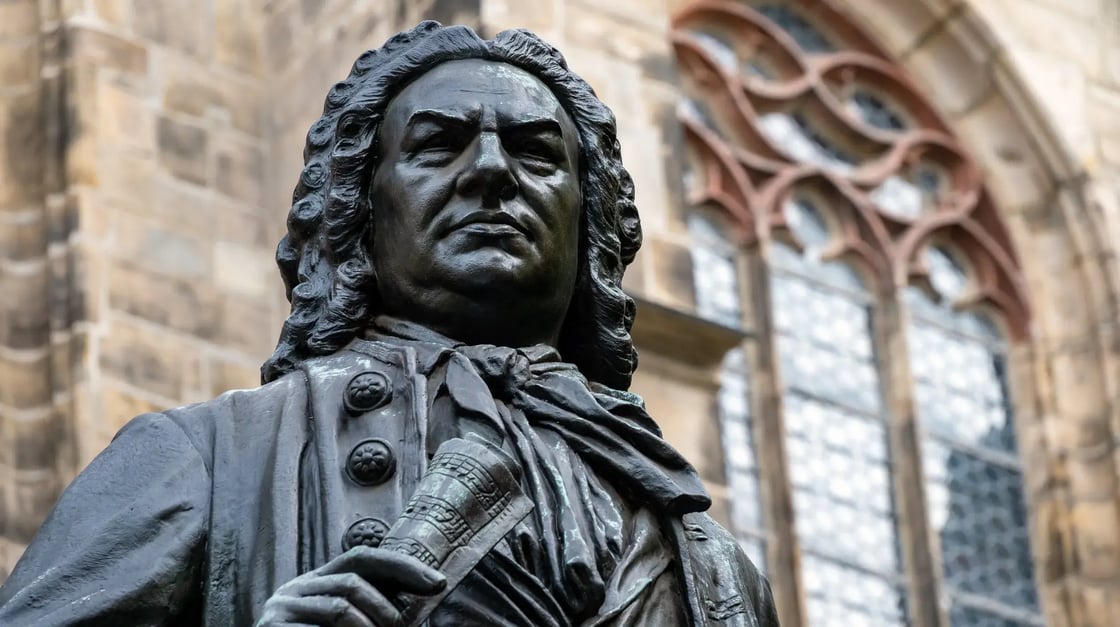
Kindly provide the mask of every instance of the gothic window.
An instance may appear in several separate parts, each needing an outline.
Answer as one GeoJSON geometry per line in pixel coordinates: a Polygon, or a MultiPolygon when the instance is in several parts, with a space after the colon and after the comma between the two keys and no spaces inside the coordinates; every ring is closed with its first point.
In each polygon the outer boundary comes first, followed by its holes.
{"type": "Polygon", "coordinates": [[[676,16],[672,34],[684,95],[679,112],[687,151],[685,183],[698,314],[726,325],[742,326],[750,339],[725,358],[719,404],[734,532],[786,598],[794,598],[804,625],[908,625],[914,615],[941,614],[954,627],[1014,627],[1041,624],[1028,538],[1021,466],[1016,448],[1007,359],[1008,345],[1025,341],[1029,315],[1014,250],[975,163],[903,71],[829,3],[805,0],[696,0],[676,16]],[[926,520],[901,515],[899,508],[916,500],[926,520]],[[920,598],[918,590],[936,591],[936,599],[920,598]]]}

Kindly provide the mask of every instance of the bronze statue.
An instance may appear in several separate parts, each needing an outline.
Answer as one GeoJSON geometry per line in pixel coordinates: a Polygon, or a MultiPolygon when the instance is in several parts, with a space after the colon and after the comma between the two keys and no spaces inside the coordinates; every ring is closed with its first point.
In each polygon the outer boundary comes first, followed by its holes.
{"type": "Polygon", "coordinates": [[[728,533],[704,513],[711,503],[694,469],[668,444],[629,386],[637,359],[629,334],[636,307],[621,289],[621,276],[640,246],[641,234],[630,177],[622,166],[613,115],[552,47],[527,31],[505,31],[487,42],[467,28],[426,22],[358,58],[349,77],[329,91],[322,118],[308,132],[305,163],[277,257],[292,306],[275,352],[262,368],[263,387],[224,394],[211,402],[136,417],[69,487],[0,592],[1,625],[432,625],[777,626],[768,585],[728,533]]]}

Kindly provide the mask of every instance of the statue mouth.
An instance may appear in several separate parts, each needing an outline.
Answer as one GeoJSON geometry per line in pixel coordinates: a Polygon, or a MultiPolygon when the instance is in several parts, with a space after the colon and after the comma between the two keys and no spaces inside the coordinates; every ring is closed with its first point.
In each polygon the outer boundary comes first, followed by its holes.
{"type": "Polygon", "coordinates": [[[521,236],[527,239],[532,239],[528,230],[525,226],[509,213],[491,210],[493,211],[475,211],[454,223],[448,231],[453,232],[459,231],[479,236],[499,238],[521,236]]]}

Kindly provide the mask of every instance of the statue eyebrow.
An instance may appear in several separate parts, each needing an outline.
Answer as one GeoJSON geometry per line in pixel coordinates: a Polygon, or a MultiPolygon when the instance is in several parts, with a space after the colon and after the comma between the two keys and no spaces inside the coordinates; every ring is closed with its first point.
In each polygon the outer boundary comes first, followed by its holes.
{"type": "Polygon", "coordinates": [[[537,119],[509,121],[502,133],[507,133],[527,135],[536,135],[553,134],[562,138],[564,135],[561,124],[556,120],[551,118],[535,118],[537,119]]]}
{"type": "MultiPolygon", "coordinates": [[[[410,116],[405,128],[410,130],[412,126],[426,122],[432,122],[440,126],[461,127],[474,126],[480,117],[480,111],[474,110],[461,114],[429,109],[422,109],[415,112],[410,116]]],[[[543,134],[553,134],[563,137],[564,135],[561,124],[556,119],[545,117],[506,121],[502,133],[542,135],[543,134]]]]}
{"type": "Polygon", "coordinates": [[[442,111],[423,109],[415,112],[411,115],[406,125],[406,129],[423,122],[433,122],[442,126],[448,126],[463,127],[472,125],[477,122],[479,115],[479,111],[471,111],[463,115],[459,115],[442,111]]]}

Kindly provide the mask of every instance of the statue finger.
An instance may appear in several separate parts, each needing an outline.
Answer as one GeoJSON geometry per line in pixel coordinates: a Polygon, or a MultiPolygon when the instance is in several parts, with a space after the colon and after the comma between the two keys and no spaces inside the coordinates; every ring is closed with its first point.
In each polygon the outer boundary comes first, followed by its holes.
{"type": "Polygon", "coordinates": [[[364,578],[354,573],[322,575],[301,581],[290,590],[302,596],[311,597],[327,596],[344,598],[355,608],[371,619],[375,625],[382,626],[396,625],[400,619],[400,613],[397,607],[380,591],[364,578]]]}
{"type": "Polygon", "coordinates": [[[442,591],[446,585],[446,577],[437,570],[410,556],[386,550],[363,546],[358,546],[329,562],[316,571],[321,575],[350,572],[358,574],[375,585],[390,585],[399,590],[421,595],[431,595],[442,591]]]}
{"type": "Polygon", "coordinates": [[[281,617],[279,624],[307,624],[322,627],[393,627],[394,623],[375,623],[367,616],[360,611],[344,597],[330,596],[296,596],[279,598],[274,607],[275,613],[281,617]]]}

